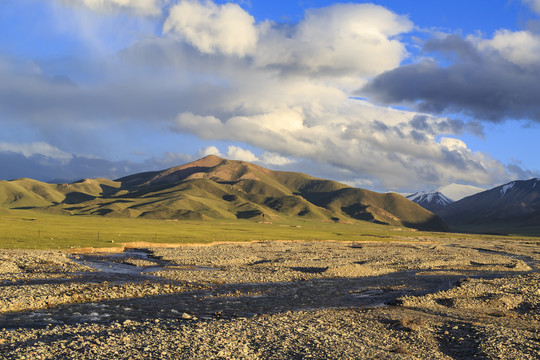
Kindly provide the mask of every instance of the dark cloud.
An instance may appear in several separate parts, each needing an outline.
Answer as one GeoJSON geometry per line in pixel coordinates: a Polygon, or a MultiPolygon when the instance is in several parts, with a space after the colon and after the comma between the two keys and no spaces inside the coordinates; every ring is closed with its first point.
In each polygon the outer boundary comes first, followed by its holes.
{"type": "Polygon", "coordinates": [[[124,176],[146,171],[151,171],[160,170],[180,165],[193,160],[190,156],[179,154],[166,154],[161,158],[151,158],[141,163],[137,163],[128,161],[111,161],[104,159],[75,156],[68,161],[56,159],[48,156],[40,155],[35,155],[27,156],[11,151],[0,151],[0,179],[10,180],[21,178],[30,178],[45,182],[54,181],[68,182],[78,180],[82,178],[101,178],[116,179],[124,176]]]}
{"type": "Polygon", "coordinates": [[[424,115],[417,115],[413,117],[413,118],[410,122],[410,124],[414,129],[419,130],[425,131],[431,129],[431,126],[428,125],[428,117],[424,115]]]}
{"type": "Polygon", "coordinates": [[[481,58],[473,44],[464,40],[459,35],[452,34],[440,39],[430,39],[425,42],[423,50],[425,53],[434,52],[439,52],[445,55],[450,60],[463,60],[476,62],[481,60],[481,58]]]}
{"type": "Polygon", "coordinates": [[[212,104],[225,102],[224,98],[228,96],[228,84],[219,80],[219,76],[210,76],[204,81],[191,81],[184,71],[170,73],[150,59],[147,64],[130,62],[126,55],[122,55],[120,64],[111,61],[101,75],[108,77],[108,81],[100,81],[92,84],[78,83],[66,75],[47,76],[38,65],[16,66],[13,59],[0,58],[0,116],[7,118],[15,118],[22,122],[29,122],[35,125],[44,124],[44,128],[66,123],[117,122],[125,120],[172,121],[178,113],[185,111],[213,111],[212,104]]]}
{"type": "MultiPolygon", "coordinates": [[[[496,122],[508,119],[525,119],[540,122],[540,65],[522,66],[505,59],[496,51],[480,51],[474,44],[455,35],[441,39],[432,39],[425,44],[424,51],[441,53],[445,55],[440,64],[434,61],[423,61],[419,63],[405,65],[384,73],[376,77],[358,92],[363,96],[367,95],[376,102],[387,104],[405,104],[423,112],[435,114],[460,113],[476,119],[496,122]],[[441,65],[450,62],[448,66],[441,65]]],[[[474,125],[469,128],[474,131],[481,131],[478,125],[474,125]]],[[[415,122],[418,126],[422,126],[422,121],[418,118],[415,122]]]]}
{"type": "Polygon", "coordinates": [[[482,137],[484,136],[484,128],[481,122],[477,121],[470,121],[466,122],[458,119],[453,119],[447,118],[436,123],[436,129],[437,133],[458,134],[462,134],[466,132],[469,132],[475,135],[482,137]]]}
{"type": "Polygon", "coordinates": [[[486,171],[478,162],[472,161],[461,152],[447,149],[443,149],[442,154],[444,159],[444,163],[454,168],[464,172],[469,171],[486,171]]]}
{"type": "Polygon", "coordinates": [[[27,157],[18,153],[8,151],[4,152],[0,152],[0,179],[32,178],[41,181],[49,181],[59,179],[70,181],[77,180],[83,178],[93,178],[100,177],[111,178],[120,177],[129,174],[129,169],[136,167],[127,162],[116,162],[116,163],[101,159],[95,159],[80,157],[75,157],[68,161],[63,161],[42,155],[33,155],[27,157]]]}
{"type": "Polygon", "coordinates": [[[42,165],[39,161],[41,157],[36,156],[32,159],[28,158],[21,154],[8,151],[0,152],[0,179],[10,180],[25,177],[39,179],[46,179],[48,175],[53,175],[48,170],[46,166],[42,165]]]}
{"type": "Polygon", "coordinates": [[[518,179],[523,179],[540,178],[540,172],[538,171],[533,171],[525,169],[523,169],[522,165],[519,163],[515,163],[515,162],[506,166],[507,171],[512,174],[515,174],[515,178],[518,179]]]}
{"type": "Polygon", "coordinates": [[[446,118],[435,118],[425,115],[415,115],[409,124],[413,129],[433,135],[446,134],[462,134],[466,132],[472,133],[478,136],[484,136],[484,129],[482,123],[475,121],[466,122],[458,119],[446,118]]]}
{"type": "Polygon", "coordinates": [[[426,143],[430,140],[426,137],[426,135],[421,132],[420,132],[413,130],[410,133],[411,136],[415,143],[426,143]]]}
{"type": "Polygon", "coordinates": [[[380,132],[388,132],[390,129],[390,127],[384,123],[378,120],[376,120],[372,122],[371,126],[373,129],[374,130],[380,132]]]}

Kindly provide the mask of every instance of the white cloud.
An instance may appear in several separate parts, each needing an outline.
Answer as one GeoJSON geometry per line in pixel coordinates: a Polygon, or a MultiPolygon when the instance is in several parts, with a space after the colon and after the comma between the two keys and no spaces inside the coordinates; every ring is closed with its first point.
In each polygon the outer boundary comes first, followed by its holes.
{"type": "Polygon", "coordinates": [[[220,152],[218,148],[215,146],[208,146],[199,150],[196,154],[196,158],[200,158],[211,155],[222,156],[223,156],[220,152]]]}
{"type": "Polygon", "coordinates": [[[273,132],[293,132],[304,129],[304,116],[300,107],[293,108],[281,107],[272,110],[272,112],[256,115],[250,117],[240,116],[233,117],[229,121],[237,123],[250,123],[255,124],[263,131],[266,129],[273,132]]]}
{"type": "Polygon", "coordinates": [[[294,161],[277,153],[271,152],[265,152],[260,155],[259,161],[264,164],[269,165],[281,166],[290,164],[294,163],[294,161]]]}
{"type": "Polygon", "coordinates": [[[339,4],[308,11],[304,20],[292,29],[274,27],[268,23],[261,26],[261,43],[258,49],[256,60],[260,66],[279,66],[286,72],[305,72],[333,76],[371,76],[398,66],[407,53],[403,44],[393,36],[412,30],[412,23],[405,17],[397,15],[382,7],[371,4],[339,4]]]}
{"type": "Polygon", "coordinates": [[[43,142],[35,142],[26,144],[24,143],[16,143],[0,142],[0,151],[8,152],[7,151],[21,154],[26,157],[30,157],[36,155],[40,155],[58,160],[65,162],[71,160],[73,157],[73,155],[65,152],[47,143],[43,142]]]}
{"type": "Polygon", "coordinates": [[[459,139],[454,138],[442,137],[440,140],[440,144],[445,147],[452,151],[457,151],[467,149],[467,147],[466,143],[459,139]]]}
{"type": "Polygon", "coordinates": [[[123,10],[135,13],[139,15],[144,15],[155,16],[161,14],[161,4],[169,1],[157,0],[58,0],[62,3],[73,6],[84,6],[93,11],[105,13],[109,13],[123,10]]]}
{"type": "Polygon", "coordinates": [[[537,66],[540,62],[540,35],[527,31],[520,31],[498,30],[492,39],[480,39],[472,37],[469,39],[476,42],[479,49],[485,51],[496,51],[505,59],[515,64],[522,66],[537,66]]]}
{"type": "Polygon", "coordinates": [[[249,150],[236,146],[232,145],[227,147],[227,154],[222,154],[216,146],[208,146],[199,150],[194,157],[197,159],[210,155],[214,155],[233,160],[239,160],[251,162],[257,162],[267,166],[281,166],[293,163],[293,160],[282,156],[277,153],[269,152],[264,152],[258,157],[249,150]]]}
{"type": "Polygon", "coordinates": [[[162,28],[165,33],[171,32],[180,36],[193,46],[203,53],[209,54],[222,53],[228,55],[244,56],[251,53],[255,50],[257,39],[257,30],[254,25],[255,19],[236,4],[228,3],[217,5],[210,1],[201,2],[196,0],[184,0],[171,8],[169,15],[162,28]]]}
{"type": "Polygon", "coordinates": [[[258,158],[250,151],[237,146],[231,145],[230,147],[229,145],[227,152],[226,157],[232,160],[240,160],[244,161],[253,162],[258,161],[258,158]]]}

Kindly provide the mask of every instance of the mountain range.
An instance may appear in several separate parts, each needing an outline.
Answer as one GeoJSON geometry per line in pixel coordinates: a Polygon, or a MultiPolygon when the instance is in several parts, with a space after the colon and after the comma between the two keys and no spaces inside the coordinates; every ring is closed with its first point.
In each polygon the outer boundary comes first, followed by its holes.
{"type": "Polygon", "coordinates": [[[515,181],[467,197],[436,210],[437,214],[450,226],[456,230],[462,230],[492,232],[516,232],[516,229],[531,229],[531,233],[540,230],[540,179],[535,179],[515,181]]]}
{"type": "Polygon", "coordinates": [[[453,201],[438,191],[432,191],[430,192],[419,192],[406,196],[406,198],[418,204],[429,211],[434,212],[447,205],[453,203],[453,201]]]}
{"type": "Polygon", "coordinates": [[[193,162],[161,171],[139,173],[115,180],[101,179],[84,179],[73,183],[51,184],[29,179],[21,179],[9,181],[0,181],[0,206],[6,209],[29,209],[69,215],[98,215],[112,217],[167,219],[251,219],[257,221],[269,221],[297,217],[322,221],[343,222],[347,223],[365,221],[432,231],[447,231],[448,227],[438,216],[398,194],[392,193],[383,194],[359,188],[355,188],[330,180],[318,179],[302,173],[274,171],[247,162],[228,160],[211,155],[193,162]]]}
{"type": "Polygon", "coordinates": [[[429,211],[435,212],[449,204],[480,192],[485,191],[485,189],[473,186],[457,184],[453,183],[445,186],[439,187],[438,189],[431,191],[424,191],[411,194],[404,194],[408,199],[417,203],[429,211]]]}

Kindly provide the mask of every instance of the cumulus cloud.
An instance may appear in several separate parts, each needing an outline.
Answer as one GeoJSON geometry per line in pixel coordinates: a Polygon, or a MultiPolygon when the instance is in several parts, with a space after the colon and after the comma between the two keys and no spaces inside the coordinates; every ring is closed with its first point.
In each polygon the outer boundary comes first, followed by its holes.
{"type": "Polygon", "coordinates": [[[460,151],[468,149],[466,143],[459,139],[453,138],[442,137],[440,140],[440,144],[448,149],[448,150],[453,151],[460,151]]]}
{"type": "Polygon", "coordinates": [[[166,0],[57,0],[63,3],[72,6],[83,6],[93,11],[105,13],[109,13],[119,11],[125,11],[132,12],[139,15],[146,15],[155,16],[161,14],[161,5],[169,2],[166,0]]]}
{"type": "Polygon", "coordinates": [[[517,31],[501,30],[496,32],[492,39],[481,39],[469,38],[476,43],[476,45],[480,51],[492,51],[497,52],[499,56],[512,63],[525,68],[529,67],[533,68],[537,68],[540,63],[540,35],[531,33],[530,31],[517,31]]]}
{"type": "Polygon", "coordinates": [[[237,160],[239,160],[251,162],[258,161],[258,158],[250,151],[237,146],[232,145],[228,147],[228,149],[226,157],[230,159],[237,160]]]}
{"type": "Polygon", "coordinates": [[[294,162],[296,162],[289,158],[280,155],[280,154],[272,152],[265,152],[260,155],[259,160],[262,163],[268,165],[282,166],[294,163],[294,162]]]}
{"type": "Polygon", "coordinates": [[[333,76],[369,76],[397,67],[407,54],[404,45],[393,37],[412,30],[412,24],[406,17],[398,15],[382,7],[371,4],[337,4],[332,6],[308,11],[304,20],[296,26],[290,27],[274,26],[270,23],[262,24],[261,29],[261,45],[255,60],[259,66],[267,66],[281,69],[285,73],[306,73],[333,76]]]}
{"type": "Polygon", "coordinates": [[[258,158],[250,151],[234,145],[229,145],[226,154],[222,154],[219,149],[215,146],[208,146],[201,149],[196,153],[195,158],[201,158],[210,155],[214,155],[225,158],[233,160],[239,160],[251,162],[258,161],[258,158]]]}
{"type": "Polygon", "coordinates": [[[216,146],[208,146],[201,149],[196,153],[192,160],[204,157],[210,155],[214,155],[233,160],[238,160],[258,163],[267,166],[277,166],[279,167],[293,163],[294,161],[290,159],[273,152],[264,152],[259,156],[257,156],[251,151],[235,145],[229,145],[226,153],[222,154],[216,146]]]}
{"type": "Polygon", "coordinates": [[[432,130],[448,128],[449,119],[444,118],[440,119],[428,115],[376,107],[357,100],[349,100],[348,105],[327,113],[321,113],[317,119],[304,115],[301,127],[288,131],[258,126],[260,115],[236,117],[221,120],[213,116],[199,116],[189,113],[179,115],[176,122],[176,129],[180,132],[187,131],[207,140],[229,139],[250,144],[289,157],[310,159],[322,166],[329,165],[343,170],[358,183],[371,183],[386,188],[401,188],[417,182],[436,185],[444,181],[459,181],[480,184],[502,182],[510,178],[506,168],[499,162],[485,154],[470,151],[464,142],[458,139],[445,137],[437,141],[438,133],[432,130]]]}
{"type": "MultiPolygon", "coordinates": [[[[49,137],[67,130],[98,138],[113,124],[146,123],[159,129],[169,128],[178,133],[195,135],[204,140],[224,140],[245,144],[251,151],[234,144],[222,152],[215,146],[206,147],[195,154],[196,158],[212,154],[295,170],[358,184],[369,184],[380,189],[398,189],[412,185],[429,185],[457,181],[481,184],[502,182],[511,179],[513,172],[485,154],[470,151],[464,143],[438,138],[442,135],[449,139],[465,132],[482,133],[481,123],[428,115],[427,110],[442,113],[452,106],[478,112],[497,113],[501,107],[508,115],[522,108],[518,104],[513,107],[490,98],[496,87],[512,80],[519,95],[536,88],[535,79],[530,79],[529,87],[522,89],[529,66],[512,63],[513,49],[505,59],[501,46],[470,39],[436,39],[425,45],[427,49],[459,53],[460,62],[445,69],[432,62],[399,66],[408,55],[399,37],[414,25],[406,18],[374,4],[341,4],[309,11],[299,23],[286,25],[269,22],[255,23],[253,17],[236,5],[184,0],[172,6],[163,27],[164,33],[146,37],[99,64],[99,76],[85,83],[84,77],[56,76],[40,64],[30,64],[14,69],[9,59],[0,59],[0,117],[31,124],[49,137]],[[367,88],[379,100],[417,103],[424,112],[402,111],[351,98],[352,90],[376,76],[367,88]],[[473,84],[468,91],[459,81],[460,67],[468,67],[473,84]],[[399,73],[405,82],[384,80],[399,73]],[[494,70],[506,70],[505,65],[512,71],[493,76],[494,70]],[[475,87],[483,86],[484,92],[477,96],[475,87]],[[473,77],[489,78],[489,84],[473,77]],[[497,54],[490,60],[487,52],[497,54]],[[446,77],[454,78],[449,84],[446,77]]],[[[95,167],[119,176],[139,169],[131,163],[96,162],[95,167]]],[[[145,168],[174,166],[192,159],[191,155],[168,153],[145,168]]],[[[532,92],[516,102],[539,98],[532,92]]]]}
{"type": "Polygon", "coordinates": [[[215,146],[208,146],[201,149],[196,153],[196,157],[198,158],[202,158],[210,155],[223,156],[220,152],[218,148],[215,146]]]}
{"type": "Polygon", "coordinates": [[[242,56],[252,53],[255,49],[257,38],[257,30],[254,25],[255,19],[236,4],[230,3],[218,5],[210,1],[201,2],[194,0],[185,0],[172,7],[163,27],[164,33],[171,32],[183,38],[190,44],[202,52],[209,54],[220,52],[227,55],[235,55],[242,56]]]}
{"type": "Polygon", "coordinates": [[[508,119],[525,119],[540,122],[540,104],[537,100],[540,94],[540,36],[526,31],[516,32],[500,31],[491,39],[480,39],[473,37],[464,39],[456,35],[450,35],[440,38],[435,38],[426,42],[424,50],[454,56],[448,66],[442,66],[435,60],[426,60],[416,63],[402,66],[379,75],[358,92],[380,103],[389,104],[405,104],[421,111],[438,114],[451,113],[463,113],[478,120],[500,121],[508,119]]]}

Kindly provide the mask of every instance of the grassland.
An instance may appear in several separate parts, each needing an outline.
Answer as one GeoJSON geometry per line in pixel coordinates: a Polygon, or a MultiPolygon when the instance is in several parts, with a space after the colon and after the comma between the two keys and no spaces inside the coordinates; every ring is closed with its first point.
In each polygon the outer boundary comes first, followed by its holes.
{"type": "Polygon", "coordinates": [[[113,218],[98,216],[72,216],[58,215],[26,210],[10,210],[0,213],[0,248],[41,249],[68,249],[88,247],[119,247],[122,243],[139,242],[183,244],[221,242],[241,242],[275,240],[326,240],[349,241],[413,241],[419,239],[449,237],[458,239],[475,238],[490,239],[496,236],[426,232],[414,231],[410,229],[380,225],[369,222],[360,222],[349,224],[325,222],[292,218],[270,223],[259,223],[248,220],[212,220],[200,221],[182,220],[176,221],[145,219],[113,218]]]}

